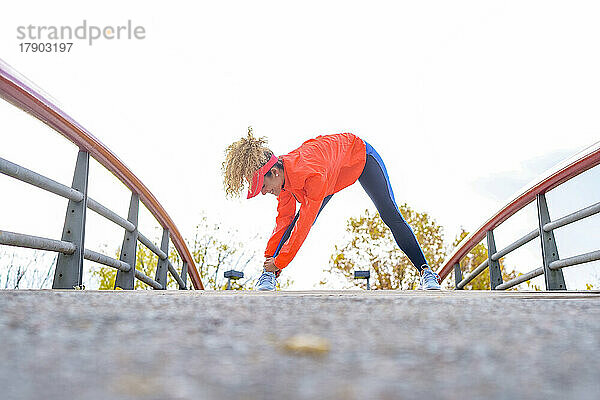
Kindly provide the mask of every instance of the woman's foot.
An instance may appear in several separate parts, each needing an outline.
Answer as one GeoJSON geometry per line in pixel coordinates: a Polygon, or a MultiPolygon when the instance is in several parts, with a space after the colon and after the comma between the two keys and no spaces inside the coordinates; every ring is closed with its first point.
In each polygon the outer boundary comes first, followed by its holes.
{"type": "Polygon", "coordinates": [[[260,276],[256,285],[256,290],[267,291],[275,291],[276,289],[277,281],[275,273],[266,271],[260,276]]]}
{"type": "Polygon", "coordinates": [[[439,275],[434,272],[426,265],[422,267],[420,283],[419,288],[421,290],[441,290],[440,279],[439,275]]]}

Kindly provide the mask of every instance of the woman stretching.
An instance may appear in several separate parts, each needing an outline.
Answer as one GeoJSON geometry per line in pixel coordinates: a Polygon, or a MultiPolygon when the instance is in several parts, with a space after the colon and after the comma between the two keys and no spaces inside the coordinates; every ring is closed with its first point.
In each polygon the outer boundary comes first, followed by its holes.
{"type": "Polygon", "coordinates": [[[319,214],[334,194],[354,183],[358,180],[375,205],[383,221],[391,230],[397,244],[419,271],[421,276],[419,288],[427,290],[440,289],[439,276],[431,270],[413,232],[398,210],[385,166],[379,154],[366,142],[351,133],[345,133],[321,136],[304,142],[300,147],[287,154],[278,157],[266,146],[266,138],[255,138],[250,127],[247,137],[233,143],[226,150],[226,160],[222,163],[226,196],[240,196],[247,182],[249,186],[247,195],[248,199],[260,194],[273,194],[278,198],[277,214],[274,230],[267,244],[265,252],[264,271],[257,283],[257,290],[275,290],[278,275],[294,258],[319,214]],[[301,204],[296,214],[296,203],[301,204]]]}

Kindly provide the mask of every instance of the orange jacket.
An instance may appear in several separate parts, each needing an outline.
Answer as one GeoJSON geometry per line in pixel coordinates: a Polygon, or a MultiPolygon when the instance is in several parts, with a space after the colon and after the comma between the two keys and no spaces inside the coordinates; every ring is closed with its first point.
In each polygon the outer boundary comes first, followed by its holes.
{"type": "Polygon", "coordinates": [[[341,190],[357,181],[364,168],[366,160],[366,150],[365,143],[358,137],[350,133],[332,134],[305,141],[300,147],[286,155],[279,157],[283,160],[285,181],[283,188],[278,197],[276,225],[266,247],[265,258],[273,255],[284,233],[294,218],[296,211],[296,202],[300,203],[299,217],[288,240],[282,247],[274,261],[276,266],[281,269],[287,266],[299,250],[316,218],[324,198],[341,190]]]}

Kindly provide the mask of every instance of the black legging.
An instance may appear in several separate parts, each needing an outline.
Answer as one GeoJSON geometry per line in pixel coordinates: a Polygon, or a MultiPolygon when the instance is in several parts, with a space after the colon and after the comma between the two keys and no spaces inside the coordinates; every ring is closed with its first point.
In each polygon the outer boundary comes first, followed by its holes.
{"type": "MultiPolygon", "coordinates": [[[[383,221],[391,230],[396,242],[400,248],[408,257],[412,263],[420,272],[423,265],[427,264],[424,254],[412,230],[400,213],[396,204],[385,165],[379,154],[365,141],[367,154],[365,166],[358,180],[373,202],[377,209],[383,221]]],[[[295,217],[284,233],[273,256],[274,258],[278,255],[281,248],[288,239],[299,216],[297,212],[295,217]]],[[[325,196],[316,219],[329,201],[333,195],[325,196]]]]}

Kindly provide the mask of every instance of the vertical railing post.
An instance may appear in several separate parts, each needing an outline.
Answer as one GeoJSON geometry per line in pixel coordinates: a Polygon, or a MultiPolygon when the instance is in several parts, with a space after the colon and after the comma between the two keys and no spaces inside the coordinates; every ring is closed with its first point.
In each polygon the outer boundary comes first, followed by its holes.
{"type": "Polygon", "coordinates": [[[459,262],[458,264],[457,262],[456,264],[454,264],[455,284],[455,290],[460,290],[462,289],[458,288],[458,284],[462,281],[462,273],[459,262]]]}
{"type": "Polygon", "coordinates": [[[55,271],[52,289],[72,289],[76,287],[82,288],[85,228],[87,205],[87,196],[89,169],[89,154],[81,149],[78,154],[72,184],[72,188],[77,190],[83,194],[83,198],[79,203],[69,199],[62,235],[62,240],[73,243],[76,247],[75,252],[71,255],[59,254],[55,271]]]}
{"type": "Polygon", "coordinates": [[[181,278],[183,282],[184,286],[179,288],[181,290],[186,290],[187,288],[187,272],[188,266],[187,262],[183,262],[183,264],[181,272],[181,278]]]}
{"type": "Polygon", "coordinates": [[[550,263],[559,259],[559,255],[553,231],[545,232],[543,226],[550,222],[550,218],[546,199],[544,194],[537,194],[537,202],[539,226],[539,234],[541,241],[541,245],[543,262],[544,274],[546,286],[546,290],[566,290],[566,286],[562,270],[551,270],[549,267],[550,263]]]}
{"type": "Polygon", "coordinates": [[[166,290],[167,286],[168,278],[168,265],[169,243],[170,238],[168,229],[163,229],[163,232],[161,244],[161,250],[167,255],[167,259],[163,260],[159,257],[158,259],[155,278],[154,280],[162,285],[163,290],[166,290]]]}
{"type": "Polygon", "coordinates": [[[125,231],[124,239],[121,248],[120,260],[130,265],[131,269],[127,272],[118,270],[115,282],[115,288],[118,287],[127,290],[133,290],[135,282],[136,255],[138,236],[138,225],[139,203],[139,195],[135,193],[132,193],[128,216],[128,221],[132,223],[135,227],[134,232],[125,231]]]}
{"type": "Polygon", "coordinates": [[[502,273],[499,260],[492,260],[492,255],[496,252],[496,248],[494,236],[492,230],[487,231],[487,238],[488,260],[488,264],[490,280],[490,289],[493,290],[499,285],[503,283],[502,273]]]}

